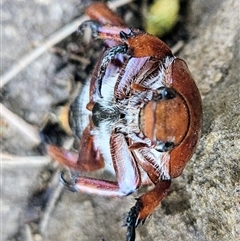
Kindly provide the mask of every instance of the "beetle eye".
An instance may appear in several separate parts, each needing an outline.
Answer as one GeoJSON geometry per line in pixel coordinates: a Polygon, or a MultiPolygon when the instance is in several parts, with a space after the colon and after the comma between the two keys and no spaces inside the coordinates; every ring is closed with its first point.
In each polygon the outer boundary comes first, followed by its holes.
{"type": "Polygon", "coordinates": [[[157,141],[155,147],[156,150],[160,152],[166,152],[171,150],[171,148],[172,150],[174,146],[174,142],[167,142],[157,141]]]}
{"type": "Polygon", "coordinates": [[[165,99],[166,100],[175,98],[176,95],[174,90],[170,88],[165,88],[167,87],[163,88],[157,89],[154,95],[153,100],[157,101],[165,99]]]}
{"type": "Polygon", "coordinates": [[[166,99],[171,99],[175,98],[176,94],[175,94],[174,90],[173,90],[169,88],[165,88],[163,92],[163,98],[166,99]]]}

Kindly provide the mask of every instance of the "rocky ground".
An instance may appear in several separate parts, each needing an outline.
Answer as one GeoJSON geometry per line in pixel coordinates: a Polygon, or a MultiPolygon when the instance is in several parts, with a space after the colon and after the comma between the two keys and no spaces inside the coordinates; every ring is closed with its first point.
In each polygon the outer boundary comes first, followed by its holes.
{"type": "MultiPolygon", "coordinates": [[[[5,241],[41,241],[82,241],[101,240],[103,236],[106,241],[115,240],[124,240],[125,228],[121,227],[126,213],[135,202],[134,197],[139,196],[140,192],[122,199],[97,197],[81,193],[72,193],[64,189],[59,180],[59,171],[64,169],[48,158],[38,133],[49,118],[53,118],[69,100],[75,91],[90,74],[99,49],[99,43],[91,42],[91,46],[73,34],[46,51],[8,81],[1,90],[1,144],[2,148],[1,173],[1,239],[5,241]]],[[[136,241],[145,240],[159,240],[234,241],[240,239],[240,123],[239,36],[239,2],[235,0],[194,0],[188,2],[184,0],[185,16],[180,19],[181,25],[177,26],[183,33],[176,29],[176,36],[170,34],[166,39],[172,46],[184,37],[184,45],[178,55],[187,62],[202,95],[204,116],[202,135],[196,153],[188,164],[182,176],[174,180],[169,195],[163,200],[162,204],[146,222],[138,227],[136,241]]],[[[83,14],[83,9],[90,2],[77,0],[65,1],[41,0],[19,1],[2,1],[2,40],[1,69],[3,74],[16,64],[25,54],[39,46],[52,34],[83,14]]],[[[141,27],[141,7],[139,2],[117,9],[133,27],[141,27]]]]}

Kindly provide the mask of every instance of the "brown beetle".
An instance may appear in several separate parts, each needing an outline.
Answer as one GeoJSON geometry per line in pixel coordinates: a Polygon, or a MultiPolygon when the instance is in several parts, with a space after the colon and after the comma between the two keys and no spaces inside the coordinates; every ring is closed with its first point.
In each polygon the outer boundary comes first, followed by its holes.
{"type": "Polygon", "coordinates": [[[80,172],[87,172],[105,168],[117,176],[115,182],[91,178],[80,175],[68,184],[62,177],[62,180],[71,191],[80,191],[108,196],[125,196],[132,193],[142,185],[153,184],[153,189],[141,196],[129,212],[125,222],[127,229],[127,241],[135,240],[135,229],[139,223],[144,221],[155,209],[166,195],[170,187],[171,179],[179,176],[194,152],[199,138],[202,122],[202,111],[201,98],[197,87],[184,61],[174,56],[168,46],[156,37],[142,31],[128,28],[121,19],[117,16],[103,3],[95,3],[87,8],[86,12],[91,19],[80,26],[80,31],[89,24],[92,29],[94,36],[104,40],[106,46],[95,68],[90,82],[78,97],[77,101],[81,118],[75,118],[76,126],[79,130],[80,145],[78,154],[53,145],[47,145],[48,153],[60,163],[80,172]]]}

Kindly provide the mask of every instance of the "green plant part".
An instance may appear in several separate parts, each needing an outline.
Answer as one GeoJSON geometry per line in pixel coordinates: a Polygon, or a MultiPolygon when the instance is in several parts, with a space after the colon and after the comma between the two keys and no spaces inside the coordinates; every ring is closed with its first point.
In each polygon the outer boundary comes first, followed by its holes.
{"type": "Polygon", "coordinates": [[[155,0],[153,4],[150,6],[149,11],[145,17],[145,19],[144,23],[146,32],[147,32],[156,36],[160,37],[169,32],[175,25],[178,19],[179,7],[179,0],[155,0]]]}

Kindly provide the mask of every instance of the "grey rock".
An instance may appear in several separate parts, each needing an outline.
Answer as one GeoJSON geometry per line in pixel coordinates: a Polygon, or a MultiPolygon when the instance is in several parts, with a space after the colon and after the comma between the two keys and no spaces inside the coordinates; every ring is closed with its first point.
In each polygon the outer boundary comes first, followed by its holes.
{"type": "MultiPolygon", "coordinates": [[[[145,240],[158,240],[234,241],[240,239],[240,126],[239,35],[239,22],[238,1],[229,0],[221,1],[193,0],[190,5],[188,27],[190,31],[190,39],[186,44],[180,55],[187,63],[199,87],[203,100],[204,120],[202,134],[197,150],[195,154],[180,177],[174,180],[169,194],[163,201],[161,206],[146,220],[145,224],[138,227],[136,241],[145,240]]],[[[43,171],[48,169],[49,162],[38,165],[32,163],[13,165],[3,162],[2,169],[3,179],[2,192],[3,240],[57,240],[61,241],[72,240],[77,241],[100,240],[103,236],[106,241],[113,240],[124,240],[125,228],[121,227],[124,217],[141,192],[124,198],[102,198],[80,193],[74,193],[60,189],[59,196],[51,209],[42,209],[36,214],[42,227],[41,233],[37,223],[24,223],[28,202],[34,191],[42,187],[39,177],[43,171]],[[49,216],[45,218],[47,210],[49,216]]],[[[4,63],[4,69],[10,67],[14,59],[18,58],[30,48],[32,41],[40,41],[50,33],[64,24],[77,15],[78,1],[65,2],[47,1],[28,1],[29,5],[24,7],[7,0],[3,5],[4,41],[4,46],[10,45],[3,53],[4,63]],[[22,47],[18,44],[21,38],[22,47]]],[[[60,92],[52,93],[46,88],[46,84],[53,86],[45,75],[52,58],[47,54],[40,58],[14,79],[7,85],[8,98],[4,103],[15,112],[32,123],[40,125],[43,115],[48,112],[52,104],[56,102],[55,96],[61,101],[60,95],[65,99],[68,95],[68,86],[58,88],[60,92]],[[19,110],[18,106],[11,106],[17,101],[24,106],[25,100],[28,104],[19,110]],[[34,99],[38,99],[39,103],[30,107],[29,103],[34,99]],[[27,87],[21,85],[21,81],[26,79],[27,87]],[[27,96],[29,89],[37,91],[27,96]],[[34,108],[40,110],[36,113],[32,112],[34,108]],[[47,99],[41,97],[45,95],[47,99]],[[42,77],[45,81],[41,82],[42,77]]],[[[7,150],[11,153],[18,153],[16,140],[12,146],[9,140],[7,150]]],[[[46,188],[52,192],[59,187],[57,177],[54,182],[46,188]]],[[[25,155],[33,152],[31,147],[26,147],[25,155]]],[[[16,133],[15,138],[22,139],[16,133]]],[[[47,200],[46,204],[52,203],[47,200]]]]}

